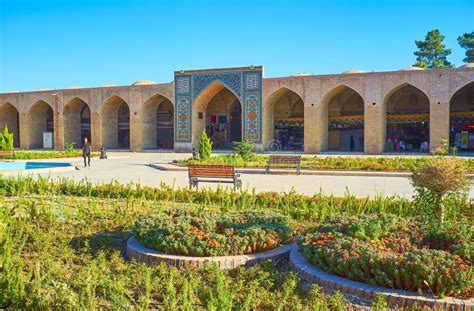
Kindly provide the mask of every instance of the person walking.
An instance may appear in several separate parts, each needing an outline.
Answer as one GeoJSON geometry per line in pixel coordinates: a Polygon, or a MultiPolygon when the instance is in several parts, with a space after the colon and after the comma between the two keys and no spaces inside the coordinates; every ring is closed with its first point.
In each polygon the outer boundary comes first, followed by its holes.
{"type": "Polygon", "coordinates": [[[84,163],[84,167],[87,167],[87,164],[90,168],[91,149],[91,145],[88,141],[88,138],[86,137],[85,136],[82,149],[83,153],[84,163]]]}
{"type": "Polygon", "coordinates": [[[353,135],[351,135],[350,138],[350,151],[354,151],[355,145],[355,143],[353,135]]]}

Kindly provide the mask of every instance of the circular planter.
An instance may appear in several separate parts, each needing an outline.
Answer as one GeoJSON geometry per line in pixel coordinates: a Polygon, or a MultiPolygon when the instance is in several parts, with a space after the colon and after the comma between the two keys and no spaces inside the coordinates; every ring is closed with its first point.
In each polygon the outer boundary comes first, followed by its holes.
{"type": "Polygon", "coordinates": [[[163,262],[168,265],[183,268],[201,267],[214,264],[218,266],[221,269],[233,269],[239,266],[243,265],[248,267],[269,259],[271,260],[288,259],[292,245],[284,245],[269,251],[253,254],[229,256],[197,257],[193,256],[171,255],[147,248],[143,246],[132,236],[127,243],[127,254],[129,258],[142,262],[150,264],[158,264],[163,262]]]}
{"type": "Polygon", "coordinates": [[[364,300],[370,300],[374,299],[376,294],[380,294],[384,295],[391,306],[396,306],[402,308],[408,308],[415,305],[419,307],[424,306],[437,309],[446,310],[474,310],[474,299],[462,299],[446,297],[441,299],[438,299],[431,295],[420,295],[414,292],[393,289],[370,285],[327,273],[310,264],[299,250],[297,244],[293,243],[291,246],[290,263],[293,269],[303,279],[309,282],[318,284],[332,290],[338,290],[344,293],[355,295],[364,300]]]}

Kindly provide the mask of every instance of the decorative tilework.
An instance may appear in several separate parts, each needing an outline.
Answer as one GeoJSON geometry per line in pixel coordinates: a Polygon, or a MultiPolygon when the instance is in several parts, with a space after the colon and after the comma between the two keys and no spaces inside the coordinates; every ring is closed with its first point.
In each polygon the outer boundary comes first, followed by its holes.
{"type": "Polygon", "coordinates": [[[246,76],[246,81],[245,86],[247,90],[258,90],[258,89],[260,86],[260,78],[258,74],[259,73],[247,73],[246,76]]]}
{"type": "Polygon", "coordinates": [[[249,72],[244,72],[243,77],[245,89],[244,90],[244,108],[243,110],[245,114],[243,117],[244,123],[244,139],[252,141],[256,143],[262,143],[262,86],[261,82],[262,78],[262,71],[251,71],[249,72]]]}
{"type": "Polygon", "coordinates": [[[175,124],[176,142],[192,142],[192,104],[198,95],[213,83],[218,82],[222,84],[236,94],[242,105],[243,133],[243,139],[249,140],[258,143],[262,142],[262,70],[255,70],[251,71],[237,71],[214,73],[200,73],[192,75],[175,75],[175,99],[176,105],[175,124]]]}
{"type": "Polygon", "coordinates": [[[192,136],[192,112],[191,89],[191,76],[180,76],[175,78],[175,101],[176,105],[175,122],[175,142],[191,142],[192,136]]]}
{"type": "Polygon", "coordinates": [[[204,90],[213,83],[217,81],[221,83],[231,90],[237,95],[240,100],[242,100],[242,72],[225,72],[223,73],[209,73],[197,74],[192,76],[193,86],[193,100],[204,90]]]}
{"type": "Polygon", "coordinates": [[[189,94],[190,92],[191,86],[190,88],[191,81],[190,77],[182,77],[176,80],[176,93],[179,94],[189,94]]]}

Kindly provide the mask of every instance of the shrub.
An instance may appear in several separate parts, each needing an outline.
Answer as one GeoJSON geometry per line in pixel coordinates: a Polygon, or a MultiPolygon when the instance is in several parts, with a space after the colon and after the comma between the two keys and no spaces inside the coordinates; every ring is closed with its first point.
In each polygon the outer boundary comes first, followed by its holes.
{"type": "Polygon", "coordinates": [[[234,142],[234,149],[238,155],[239,154],[242,158],[243,160],[248,161],[252,159],[254,155],[253,148],[254,150],[254,145],[253,141],[245,140],[241,142],[234,142]]]}
{"type": "Polygon", "coordinates": [[[75,151],[75,147],[76,143],[74,142],[70,142],[72,143],[66,143],[65,146],[65,152],[68,153],[74,153],[75,151]]]}
{"type": "Polygon", "coordinates": [[[202,133],[199,144],[199,151],[198,149],[200,160],[206,160],[210,158],[212,154],[212,142],[205,131],[205,129],[202,133]]]}
{"type": "Polygon", "coordinates": [[[370,284],[392,288],[433,293],[440,296],[449,295],[458,296],[471,295],[474,288],[472,257],[469,253],[474,245],[473,228],[468,224],[454,223],[443,229],[433,228],[425,225],[413,219],[381,214],[348,217],[344,216],[332,217],[322,224],[307,231],[299,241],[299,245],[305,257],[313,264],[329,272],[354,280],[370,284]],[[378,227],[375,234],[369,229],[378,227]]]}
{"type": "Polygon", "coordinates": [[[255,253],[269,250],[291,241],[293,236],[293,227],[288,217],[279,214],[249,211],[219,214],[201,211],[192,211],[181,209],[174,209],[161,214],[141,218],[135,223],[134,232],[140,242],[147,247],[152,248],[170,254],[174,254],[194,256],[206,256],[235,255],[255,253]]]}
{"type": "Polygon", "coordinates": [[[438,221],[443,224],[445,217],[445,208],[443,200],[447,194],[457,194],[462,195],[466,190],[468,183],[466,178],[467,170],[466,164],[462,159],[450,157],[434,157],[429,159],[422,165],[413,171],[412,182],[416,192],[415,199],[425,199],[431,196],[433,205],[436,211],[438,221]]]}
{"type": "Polygon", "coordinates": [[[7,151],[15,149],[14,148],[14,142],[13,133],[10,133],[7,126],[6,125],[4,129],[1,133],[0,131],[0,150],[7,150],[7,151]]]}

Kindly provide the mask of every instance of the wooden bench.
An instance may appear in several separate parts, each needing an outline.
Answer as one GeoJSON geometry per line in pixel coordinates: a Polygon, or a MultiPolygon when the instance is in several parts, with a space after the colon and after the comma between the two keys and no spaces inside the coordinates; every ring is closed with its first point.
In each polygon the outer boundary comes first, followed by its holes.
{"type": "Polygon", "coordinates": [[[301,168],[301,156],[296,156],[274,155],[270,155],[270,156],[267,163],[265,174],[269,174],[271,166],[272,167],[283,168],[295,168],[296,170],[296,174],[300,176],[301,168]]]}
{"type": "MultiPolygon", "coordinates": [[[[14,150],[0,150],[0,157],[4,158],[8,156],[14,157],[15,153],[14,154],[14,150]]],[[[7,159],[7,161],[14,161],[14,159],[7,159]]]]}
{"type": "Polygon", "coordinates": [[[234,185],[234,189],[238,189],[241,190],[242,186],[242,182],[240,179],[240,174],[235,174],[234,166],[225,166],[203,165],[188,165],[189,186],[191,190],[194,186],[197,190],[199,182],[208,182],[231,183],[234,185]]]}

